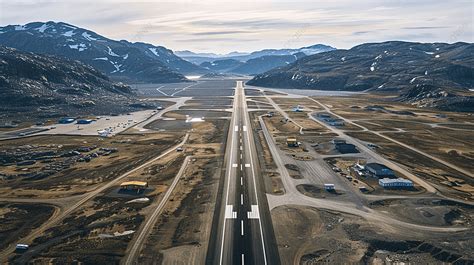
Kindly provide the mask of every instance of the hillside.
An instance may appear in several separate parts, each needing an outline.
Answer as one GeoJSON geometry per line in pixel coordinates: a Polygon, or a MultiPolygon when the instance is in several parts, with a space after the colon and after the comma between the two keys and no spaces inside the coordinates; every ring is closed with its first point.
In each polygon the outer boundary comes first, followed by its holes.
{"type": "Polygon", "coordinates": [[[415,43],[394,41],[392,42],[361,44],[348,50],[337,50],[308,56],[298,60],[290,65],[261,74],[250,80],[247,84],[268,87],[328,90],[361,91],[396,93],[400,95],[399,100],[425,107],[437,107],[443,109],[473,111],[474,107],[472,93],[469,89],[474,88],[474,44],[462,43],[449,44],[441,43],[415,43]]]}
{"type": "Polygon", "coordinates": [[[187,81],[183,74],[199,72],[206,72],[203,69],[174,55],[172,51],[160,46],[142,43],[131,43],[127,41],[115,41],[88,30],[64,23],[46,22],[48,23],[34,22],[24,25],[11,25],[0,28],[0,44],[26,51],[38,53],[56,55],[83,62],[90,65],[108,75],[115,78],[133,82],[176,82],[187,81]]]}
{"type": "Polygon", "coordinates": [[[110,81],[108,77],[90,66],[79,62],[56,57],[39,55],[27,52],[22,52],[9,47],[0,46],[0,107],[1,119],[12,117],[22,118],[33,113],[36,116],[51,117],[69,114],[87,114],[91,113],[102,114],[127,112],[133,110],[137,102],[130,87],[123,84],[110,81]],[[20,117],[18,117],[18,113],[22,113],[20,117]]]}

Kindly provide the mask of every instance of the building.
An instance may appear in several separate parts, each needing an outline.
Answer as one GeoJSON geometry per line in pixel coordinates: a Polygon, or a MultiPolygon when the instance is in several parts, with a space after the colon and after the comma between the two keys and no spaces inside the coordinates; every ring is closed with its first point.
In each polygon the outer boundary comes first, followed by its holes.
{"type": "Polygon", "coordinates": [[[334,144],[345,144],[346,142],[346,140],[340,139],[334,139],[330,141],[334,144]]]}
{"type": "Polygon", "coordinates": [[[358,149],[352,144],[342,143],[340,144],[336,144],[335,146],[336,150],[342,154],[355,153],[359,153],[358,149]]]}
{"type": "Polygon", "coordinates": [[[324,184],[324,189],[327,191],[334,191],[335,189],[335,185],[333,184],[324,184]]]}
{"type": "Polygon", "coordinates": [[[344,126],[344,121],[341,119],[327,118],[322,119],[328,124],[332,126],[344,126]]]}
{"type": "Polygon", "coordinates": [[[139,192],[144,190],[149,187],[147,182],[137,181],[127,181],[129,182],[124,182],[120,184],[120,190],[131,191],[135,191],[139,192]]]}
{"type": "Polygon", "coordinates": [[[407,179],[399,178],[394,179],[388,178],[381,178],[383,179],[379,179],[379,185],[384,188],[399,188],[397,189],[404,188],[412,188],[413,186],[413,182],[407,179]]]}
{"type": "Polygon", "coordinates": [[[93,122],[93,120],[91,119],[79,119],[78,121],[77,119],[77,124],[89,124],[93,122]]]}
{"type": "Polygon", "coordinates": [[[394,174],[393,170],[392,170],[386,166],[378,163],[369,163],[365,165],[365,168],[371,175],[380,179],[381,178],[395,178],[395,174],[394,174]]]}
{"type": "Polygon", "coordinates": [[[290,138],[287,138],[287,146],[290,147],[298,147],[299,145],[296,139],[297,138],[292,137],[288,137],[290,138]]]}
{"type": "Polygon", "coordinates": [[[66,124],[74,122],[76,120],[73,118],[66,117],[64,118],[60,118],[58,121],[59,124],[66,124]]]}
{"type": "Polygon", "coordinates": [[[331,116],[329,114],[325,113],[318,113],[317,116],[321,118],[331,118],[331,116]]]}
{"type": "Polygon", "coordinates": [[[297,107],[293,107],[293,112],[303,112],[303,108],[299,105],[295,106],[297,107]]]}

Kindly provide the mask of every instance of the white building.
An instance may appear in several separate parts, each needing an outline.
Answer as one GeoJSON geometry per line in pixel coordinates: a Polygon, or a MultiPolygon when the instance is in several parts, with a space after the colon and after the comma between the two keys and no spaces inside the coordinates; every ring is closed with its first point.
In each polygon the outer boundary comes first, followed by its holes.
{"type": "Polygon", "coordinates": [[[379,185],[384,188],[400,188],[413,187],[413,182],[407,179],[399,178],[394,179],[386,178],[381,178],[383,179],[379,179],[379,185]]]}

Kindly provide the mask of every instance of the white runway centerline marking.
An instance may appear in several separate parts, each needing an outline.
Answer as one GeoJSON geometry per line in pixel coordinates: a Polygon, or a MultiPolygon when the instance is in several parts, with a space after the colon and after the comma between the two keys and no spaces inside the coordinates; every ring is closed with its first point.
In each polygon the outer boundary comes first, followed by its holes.
{"type": "Polygon", "coordinates": [[[247,126],[243,126],[243,131],[247,131],[247,126]]]}
{"type": "Polygon", "coordinates": [[[243,236],[244,235],[244,231],[243,220],[241,220],[241,235],[243,236]]]}
{"type": "Polygon", "coordinates": [[[237,132],[239,128],[238,128],[237,124],[234,128],[234,132],[235,130],[237,132]]]}
{"type": "Polygon", "coordinates": [[[243,205],[243,194],[241,194],[241,205],[243,205]]]}
{"type": "Polygon", "coordinates": [[[241,187],[243,184],[243,178],[241,176],[240,181],[241,187]]]}
{"type": "Polygon", "coordinates": [[[243,255],[242,253],[241,258],[242,263],[240,264],[244,265],[244,253],[243,255]]]}

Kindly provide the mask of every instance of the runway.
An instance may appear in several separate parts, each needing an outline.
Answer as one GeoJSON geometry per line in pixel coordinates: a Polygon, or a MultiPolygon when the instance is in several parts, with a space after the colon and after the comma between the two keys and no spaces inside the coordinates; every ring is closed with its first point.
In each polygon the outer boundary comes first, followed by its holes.
{"type": "Polygon", "coordinates": [[[237,81],[231,124],[228,135],[225,162],[226,167],[221,206],[217,223],[214,244],[210,246],[208,264],[280,264],[277,247],[274,237],[272,224],[265,194],[262,188],[257,155],[248,114],[242,81],[237,81]]]}

